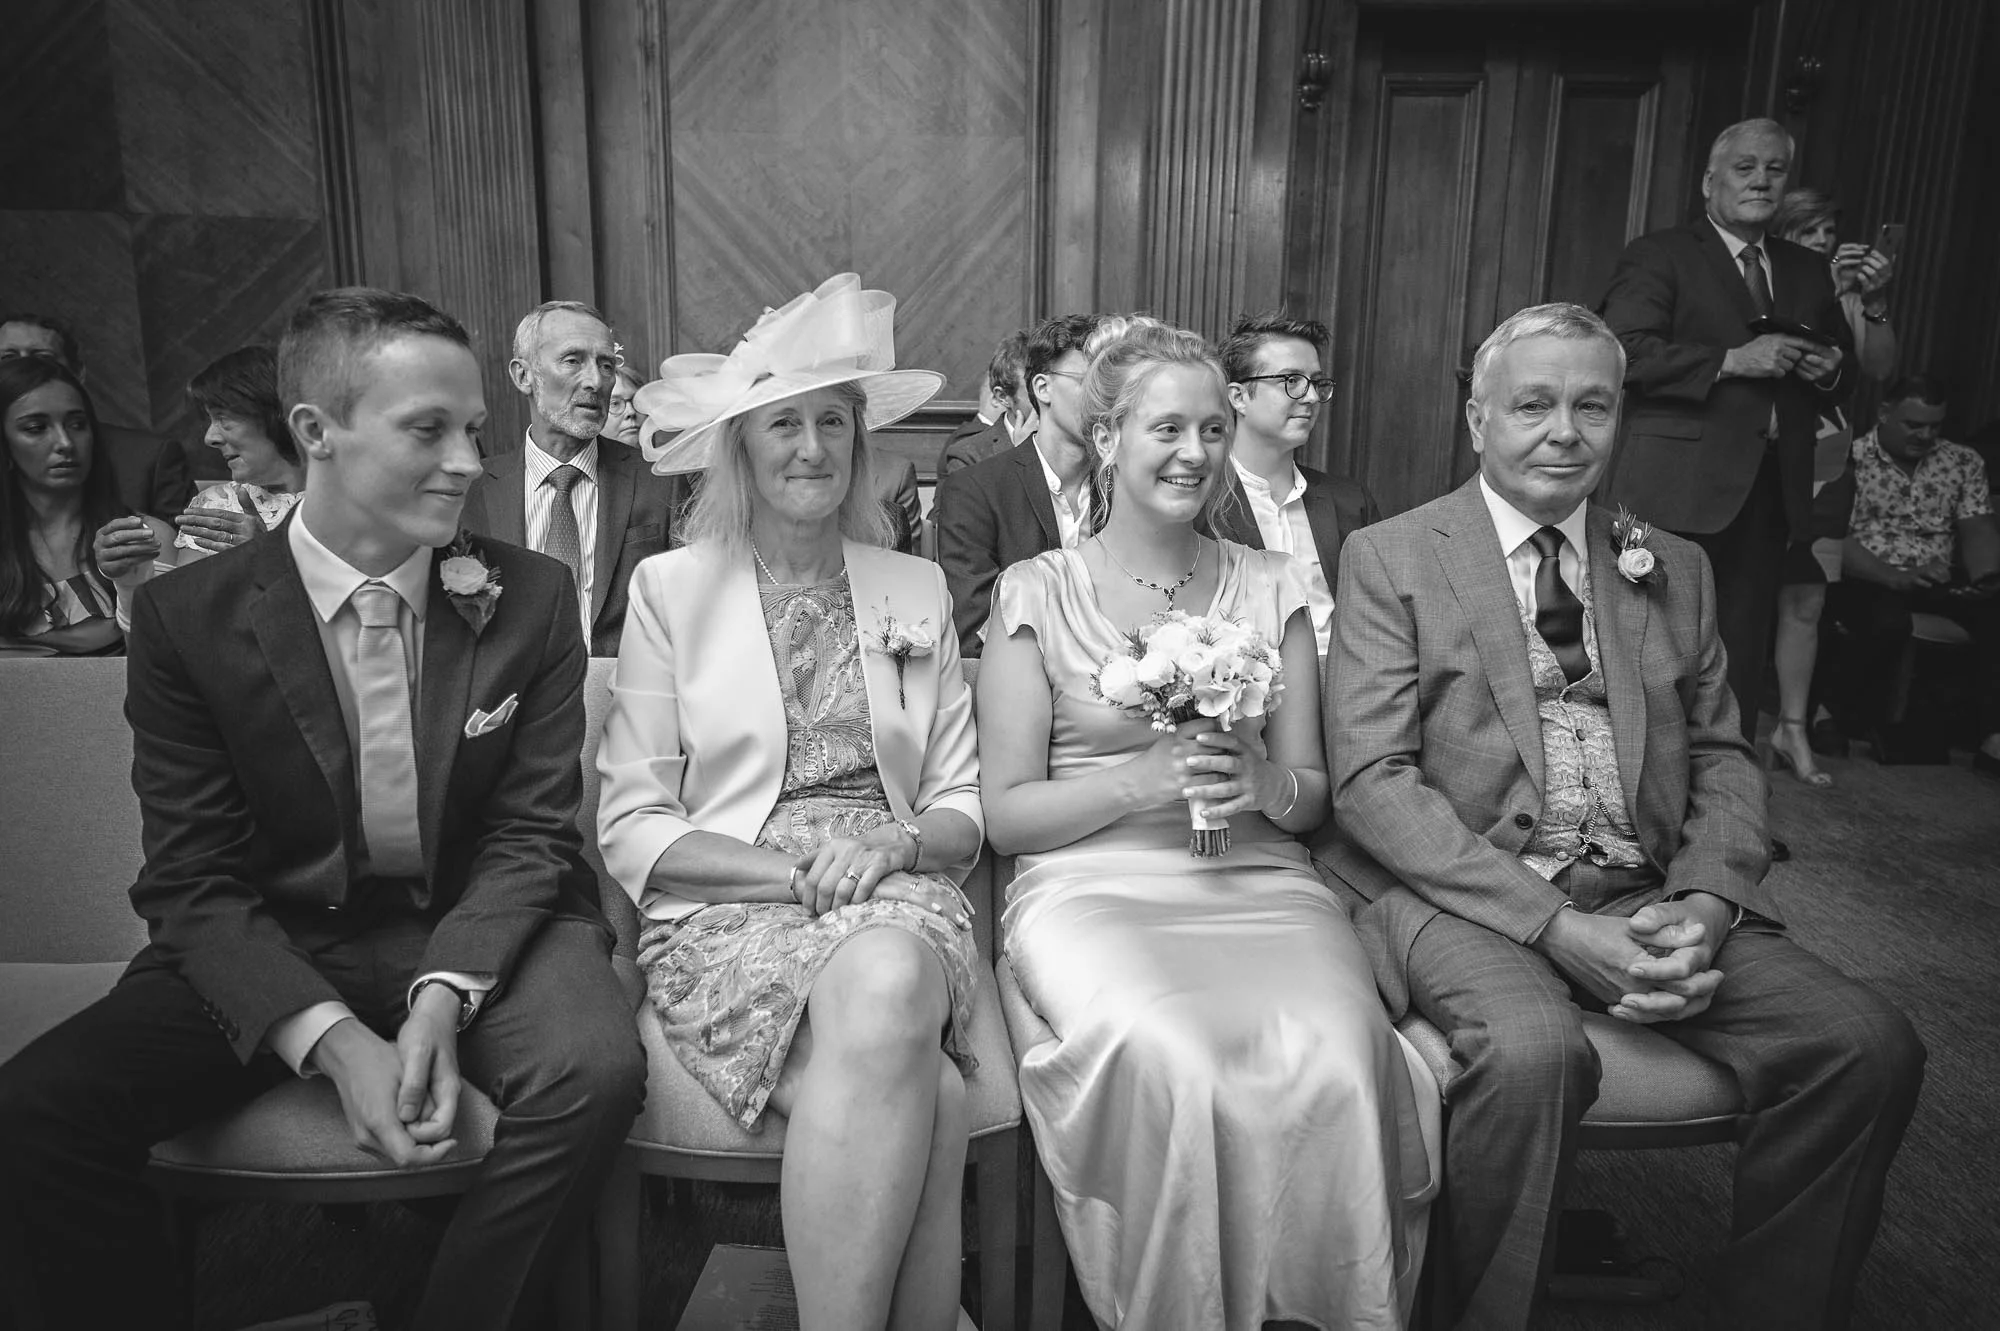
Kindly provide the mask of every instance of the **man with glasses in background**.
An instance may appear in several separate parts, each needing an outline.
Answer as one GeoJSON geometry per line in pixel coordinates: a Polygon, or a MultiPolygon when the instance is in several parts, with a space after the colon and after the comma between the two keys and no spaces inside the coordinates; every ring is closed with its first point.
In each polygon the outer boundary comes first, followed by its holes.
{"type": "Polygon", "coordinates": [[[1350,532],[1380,519],[1375,499],[1360,482],[1298,465],[1296,455],[1309,439],[1323,403],[1331,399],[1334,383],[1321,369],[1329,335],[1323,323],[1272,313],[1241,317],[1219,349],[1237,422],[1231,459],[1236,479],[1236,502],[1224,505],[1217,519],[1217,535],[1249,546],[1286,552],[1305,566],[1309,606],[1319,655],[1324,659],[1329,645],[1340,546],[1350,532]]]}

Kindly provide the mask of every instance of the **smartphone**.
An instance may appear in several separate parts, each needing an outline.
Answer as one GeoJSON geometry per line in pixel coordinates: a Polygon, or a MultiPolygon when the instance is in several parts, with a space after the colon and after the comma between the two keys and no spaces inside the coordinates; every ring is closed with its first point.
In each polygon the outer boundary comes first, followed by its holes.
{"type": "Polygon", "coordinates": [[[1892,261],[1897,260],[1907,229],[1907,223],[1882,223],[1875,241],[1874,248],[1892,261]]]}

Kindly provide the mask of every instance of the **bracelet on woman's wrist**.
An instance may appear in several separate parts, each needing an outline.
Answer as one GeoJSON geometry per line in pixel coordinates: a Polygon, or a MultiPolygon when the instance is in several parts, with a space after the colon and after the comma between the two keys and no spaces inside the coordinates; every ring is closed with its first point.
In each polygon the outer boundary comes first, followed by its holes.
{"type": "Polygon", "coordinates": [[[1292,789],[1290,797],[1281,810],[1265,815],[1274,821],[1289,815],[1293,810],[1300,796],[1301,788],[1295,770],[1287,766],[1283,770],[1290,782],[1292,789]]]}
{"type": "Polygon", "coordinates": [[[894,824],[910,837],[912,844],[912,850],[909,862],[905,867],[906,871],[915,872],[922,853],[923,837],[921,830],[912,820],[900,819],[894,824]]]}

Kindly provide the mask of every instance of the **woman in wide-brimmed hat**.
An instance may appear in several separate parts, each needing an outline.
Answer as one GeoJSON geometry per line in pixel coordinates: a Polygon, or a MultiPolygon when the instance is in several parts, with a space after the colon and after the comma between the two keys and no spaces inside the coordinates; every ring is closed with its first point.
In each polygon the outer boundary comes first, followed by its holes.
{"type": "Polygon", "coordinates": [[[890,526],[871,481],[868,432],[908,414],[940,389],[941,375],[893,368],[893,298],[842,274],[762,319],[729,356],[673,356],[634,397],[655,471],[704,471],[680,547],[637,568],[601,752],[600,839],[606,863],[643,914],[640,961],[667,1040],[693,1076],[746,1128],[770,1106],[789,1118],[783,1177],[784,1234],[801,1307],[811,1325],[867,1327],[955,1325],[959,1282],[959,1207],[968,1125],[961,1074],[973,986],[969,907],[956,885],[977,856],[983,829],[970,695],[961,675],[943,577],[934,564],[884,549],[890,526]]]}

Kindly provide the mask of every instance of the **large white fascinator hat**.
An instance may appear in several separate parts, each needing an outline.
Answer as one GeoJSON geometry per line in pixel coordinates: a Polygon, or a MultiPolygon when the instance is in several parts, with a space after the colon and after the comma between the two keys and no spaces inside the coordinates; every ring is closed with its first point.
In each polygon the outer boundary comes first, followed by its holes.
{"type": "Polygon", "coordinates": [[[849,382],[860,383],[867,396],[864,425],[872,431],[904,418],[938,393],[946,383],[942,373],[895,368],[893,321],[897,300],[889,292],[863,289],[858,275],[843,272],[777,309],[768,309],[727,356],[702,353],[671,356],[661,363],[659,377],[636,390],[633,407],[645,417],[640,430],[641,447],[654,472],[662,475],[702,471],[711,465],[723,423],[750,410],[811,390],[849,382]],[[664,443],[654,443],[655,432],[673,433],[664,443]]]}

